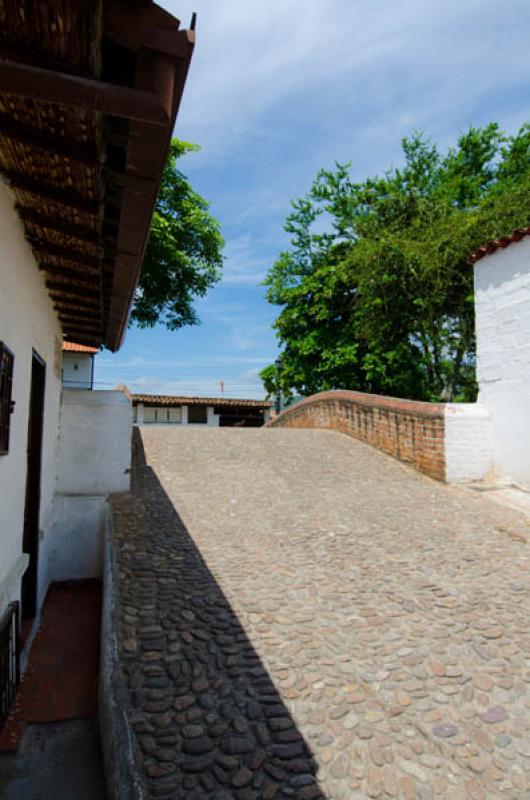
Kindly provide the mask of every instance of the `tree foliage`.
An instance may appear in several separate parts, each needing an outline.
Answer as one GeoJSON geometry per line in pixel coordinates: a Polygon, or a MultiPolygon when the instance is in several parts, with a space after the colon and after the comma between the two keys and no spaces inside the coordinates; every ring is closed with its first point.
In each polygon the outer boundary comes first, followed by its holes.
{"type": "MultiPolygon", "coordinates": [[[[476,396],[473,285],[473,270],[468,261],[470,253],[485,242],[530,222],[530,125],[526,125],[513,137],[505,136],[494,122],[483,128],[470,128],[445,155],[420,132],[402,141],[404,165],[362,182],[352,182],[348,165],[336,164],[334,171],[320,170],[307,196],[293,202],[284,227],[291,237],[291,248],[281,253],[266,279],[268,301],[282,308],[274,325],[282,348],[282,391],[306,394],[333,388],[347,388],[425,400],[472,400],[476,396]]],[[[270,365],[260,373],[268,393],[275,392],[276,370],[270,365]]]]}
{"type": "Polygon", "coordinates": [[[219,280],[223,261],[222,252],[224,244],[219,224],[209,213],[209,204],[191,186],[187,178],[177,167],[177,160],[189,152],[199,150],[197,146],[173,138],[164,169],[143,264],[141,276],[130,320],[142,327],[151,327],[160,322],[164,323],[169,330],[175,330],[185,325],[196,324],[198,320],[193,304],[194,298],[204,296],[209,288],[219,280]]]}

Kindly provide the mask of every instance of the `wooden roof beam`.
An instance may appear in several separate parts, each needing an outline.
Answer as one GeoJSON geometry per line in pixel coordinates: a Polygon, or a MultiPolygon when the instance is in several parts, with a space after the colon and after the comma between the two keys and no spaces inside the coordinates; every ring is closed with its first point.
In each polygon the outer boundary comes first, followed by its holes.
{"type": "Polygon", "coordinates": [[[93,308],[98,309],[101,305],[101,294],[99,297],[89,296],[63,289],[53,289],[47,287],[53,302],[59,304],[63,302],[68,303],[73,303],[84,308],[93,308]]]}
{"type": "Polygon", "coordinates": [[[75,321],[68,319],[61,319],[61,323],[64,330],[74,334],[75,335],[79,334],[79,331],[83,331],[87,334],[92,333],[98,336],[100,336],[102,332],[101,324],[97,322],[79,321],[75,321]]]}
{"type": "Polygon", "coordinates": [[[59,135],[48,134],[19,121],[4,113],[0,113],[0,136],[16,142],[37,148],[53,155],[63,156],[88,167],[97,167],[99,162],[99,155],[97,147],[93,144],[89,143],[84,144],[79,142],[67,139],[59,135]]]}
{"type": "Polygon", "coordinates": [[[56,281],[46,280],[46,286],[52,297],[57,298],[65,296],[85,305],[98,305],[101,298],[101,291],[94,289],[90,289],[56,281]]]}
{"type": "Polygon", "coordinates": [[[74,298],[61,295],[50,295],[55,308],[58,312],[74,310],[76,312],[90,313],[99,317],[101,313],[101,304],[96,302],[94,305],[88,305],[82,300],[78,298],[74,298]]]}
{"type": "Polygon", "coordinates": [[[65,105],[162,126],[167,126],[171,120],[171,106],[167,107],[158,95],[151,92],[134,89],[88,78],[34,66],[23,62],[28,58],[21,49],[18,60],[8,60],[13,58],[12,47],[5,51],[0,44],[0,92],[43,101],[55,102],[65,105]]]}
{"type": "Polygon", "coordinates": [[[16,210],[23,221],[49,230],[64,234],[71,238],[94,245],[101,245],[101,236],[97,231],[87,227],[55,217],[50,216],[20,205],[16,205],[16,210]]]}
{"type": "Polygon", "coordinates": [[[129,175],[146,179],[143,190],[131,183],[125,185],[122,191],[122,209],[117,240],[117,251],[110,303],[105,334],[106,345],[113,351],[119,349],[125,334],[149,233],[151,217],[154,209],[164,163],[182,96],[194,47],[194,37],[187,39],[187,57],[173,62],[166,56],[144,51],[139,54],[137,66],[137,85],[140,90],[154,90],[157,96],[171,96],[171,122],[166,128],[145,125],[140,122],[131,122],[129,144],[127,152],[127,171],[129,175]],[[136,262],[131,269],[131,256],[136,256],[136,262]]]}
{"type": "Polygon", "coordinates": [[[192,18],[192,30],[180,29],[180,22],[158,6],[148,5],[141,7],[131,7],[130,0],[107,0],[105,7],[105,27],[107,35],[128,47],[137,51],[146,50],[165,55],[175,60],[187,60],[189,53],[189,45],[195,43],[195,18],[192,18]]]}
{"type": "Polygon", "coordinates": [[[81,271],[71,267],[65,267],[60,265],[52,264],[45,262],[40,262],[38,265],[40,270],[50,275],[54,275],[79,282],[83,282],[83,284],[87,286],[97,287],[100,285],[101,273],[96,271],[90,272],[81,271]]]}
{"type": "Polygon", "coordinates": [[[44,256],[55,256],[66,259],[85,266],[99,268],[101,264],[101,260],[102,256],[95,256],[52,243],[44,239],[38,239],[28,238],[28,242],[31,246],[33,251],[44,256]]]}
{"type": "Polygon", "coordinates": [[[99,214],[101,207],[101,200],[93,200],[82,194],[66,189],[47,185],[38,180],[28,178],[25,174],[16,172],[11,170],[0,169],[0,173],[11,187],[16,190],[26,192],[50,201],[57,204],[95,215],[99,214]]]}
{"type": "Polygon", "coordinates": [[[75,323],[78,319],[81,323],[87,320],[93,322],[101,323],[101,316],[99,310],[90,310],[71,307],[57,304],[55,307],[58,312],[60,320],[72,319],[75,323]]]}

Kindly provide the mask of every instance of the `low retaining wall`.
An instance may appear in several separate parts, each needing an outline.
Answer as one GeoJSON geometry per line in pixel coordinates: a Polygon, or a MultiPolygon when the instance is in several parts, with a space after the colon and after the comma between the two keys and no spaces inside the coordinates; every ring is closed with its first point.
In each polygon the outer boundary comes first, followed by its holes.
{"type": "Polygon", "coordinates": [[[329,391],[309,397],[283,412],[268,423],[269,427],[320,428],[336,430],[361,440],[406,463],[435,479],[450,482],[462,482],[484,478],[491,468],[491,445],[490,420],[488,412],[476,404],[450,404],[421,402],[350,391],[329,391]]]}
{"type": "Polygon", "coordinates": [[[113,522],[111,510],[107,504],[105,519],[104,563],[103,576],[103,602],[101,632],[101,652],[98,708],[101,746],[104,762],[108,800],[143,800],[147,796],[143,778],[138,765],[138,757],[133,731],[128,718],[131,709],[126,677],[123,672],[119,656],[118,634],[120,623],[118,604],[118,569],[113,538],[113,522]]]}

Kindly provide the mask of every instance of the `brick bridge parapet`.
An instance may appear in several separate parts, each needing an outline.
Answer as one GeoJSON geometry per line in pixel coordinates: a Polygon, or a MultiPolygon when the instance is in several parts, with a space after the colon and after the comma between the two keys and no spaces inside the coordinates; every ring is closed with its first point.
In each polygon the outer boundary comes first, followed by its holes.
{"type": "MultiPolygon", "coordinates": [[[[446,459],[446,416],[448,408],[455,409],[455,405],[414,401],[345,390],[333,390],[310,396],[284,411],[268,423],[269,427],[318,428],[337,430],[369,444],[402,461],[407,462],[422,472],[437,480],[447,480],[446,459]]],[[[462,409],[470,407],[462,405],[462,409]]]]}

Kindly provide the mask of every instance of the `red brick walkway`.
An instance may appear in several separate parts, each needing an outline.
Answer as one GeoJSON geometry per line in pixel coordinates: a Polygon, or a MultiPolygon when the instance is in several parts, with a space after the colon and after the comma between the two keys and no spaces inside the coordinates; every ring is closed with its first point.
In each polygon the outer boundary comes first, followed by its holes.
{"type": "Polygon", "coordinates": [[[24,724],[53,722],[94,717],[97,710],[97,691],[101,603],[101,585],[99,581],[83,581],[52,584],[47,594],[43,609],[40,627],[31,647],[28,666],[21,683],[20,690],[9,718],[0,736],[0,752],[16,751],[19,745],[24,724]]]}

